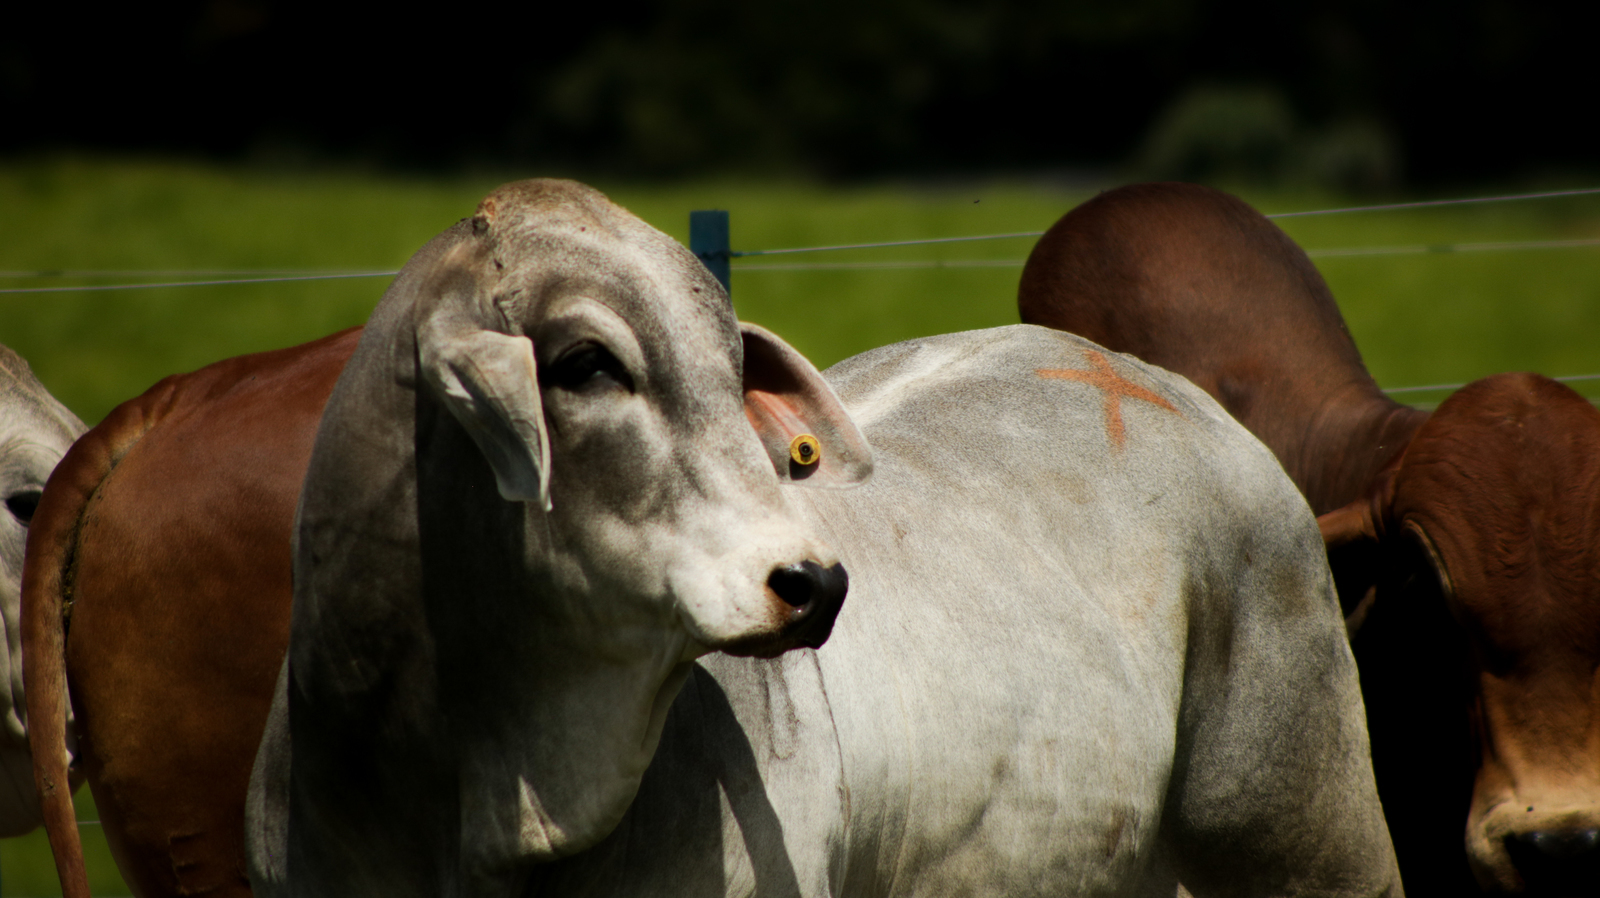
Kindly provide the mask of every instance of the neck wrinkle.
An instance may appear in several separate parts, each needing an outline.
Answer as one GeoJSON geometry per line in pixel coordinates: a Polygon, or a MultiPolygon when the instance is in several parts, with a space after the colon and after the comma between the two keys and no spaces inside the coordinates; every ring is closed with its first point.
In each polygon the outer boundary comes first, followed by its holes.
{"type": "Polygon", "coordinates": [[[1397,464],[1414,435],[1430,414],[1396,402],[1381,392],[1369,377],[1364,382],[1354,381],[1328,394],[1309,423],[1295,458],[1281,460],[1318,516],[1344,506],[1366,494],[1383,471],[1397,464]]]}

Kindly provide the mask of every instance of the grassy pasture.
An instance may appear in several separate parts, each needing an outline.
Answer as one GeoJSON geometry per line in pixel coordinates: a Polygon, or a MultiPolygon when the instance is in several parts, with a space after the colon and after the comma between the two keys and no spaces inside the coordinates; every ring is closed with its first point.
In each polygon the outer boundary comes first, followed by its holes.
{"type": "MultiPolygon", "coordinates": [[[[0,164],[0,271],[68,270],[394,269],[431,236],[470,211],[499,177],[422,181],[354,174],[285,175],[194,165],[67,158],[0,164]]],[[[1374,375],[1386,386],[1457,382],[1504,370],[1535,370],[1554,375],[1600,372],[1600,346],[1587,335],[1600,332],[1600,251],[1591,248],[1330,258],[1319,260],[1374,375]]],[[[364,320],[386,283],[384,278],[91,293],[0,294],[0,340],[21,352],[55,394],[91,423],[162,376],[233,355],[298,343],[364,320]]],[[[1051,184],[995,182],[826,188],[804,183],[601,184],[614,198],[669,234],[685,240],[689,209],[729,208],[735,250],[1040,230],[1089,193],[1051,184]]],[[[1013,322],[1017,267],[966,269],[791,271],[735,270],[733,298],[741,316],[771,327],[822,366],[868,348],[912,336],[1013,322]]],[[[1283,220],[1284,228],[1308,249],[1600,237],[1600,196],[1574,199],[1283,220]]],[[[745,264],[1025,258],[1031,239],[879,249],[746,260],[745,264]]],[[[1268,212],[1342,205],[1338,197],[1248,194],[1247,198],[1268,212]]],[[[1,287],[56,286],[92,280],[7,278],[1,287]]]]}
{"type": "MultiPolygon", "coordinates": [[[[60,158],[0,162],[0,272],[70,270],[395,269],[432,235],[466,214],[501,178],[406,179],[354,173],[282,174],[180,163],[60,158]]],[[[1319,260],[1371,370],[1385,387],[1460,382],[1504,370],[1532,370],[1554,375],[1600,373],[1600,248],[1337,258],[1319,260]]],[[[91,424],[168,373],[189,370],[228,356],[296,344],[363,321],[388,281],[369,279],[108,292],[0,294],[0,341],[18,350],[55,394],[91,424]]],[[[677,239],[687,238],[687,212],[698,207],[730,209],[735,250],[1041,230],[1090,193],[1052,183],[977,181],[969,183],[827,187],[804,183],[599,184],[616,200],[677,239]]],[[[774,329],[822,367],[870,347],[914,336],[1015,322],[1015,284],[1032,239],[779,257],[747,263],[1015,259],[1015,266],[957,269],[793,271],[735,269],[733,297],[740,316],[774,329]]],[[[1572,199],[1284,220],[1282,226],[1307,249],[1600,237],[1600,196],[1572,199]]],[[[43,832],[0,843],[0,895],[54,896],[59,893],[43,832]]],[[[84,828],[95,895],[127,895],[96,826],[84,828]]],[[[1342,197],[1247,193],[1246,198],[1269,213],[1347,205],[1342,197]]],[[[135,281],[141,279],[6,278],[0,288],[135,281]]],[[[95,818],[86,789],[79,796],[80,818],[95,818]]],[[[1407,397],[1430,405],[1440,394],[1407,397]]],[[[1599,383],[1575,386],[1600,396],[1599,383]]]]}

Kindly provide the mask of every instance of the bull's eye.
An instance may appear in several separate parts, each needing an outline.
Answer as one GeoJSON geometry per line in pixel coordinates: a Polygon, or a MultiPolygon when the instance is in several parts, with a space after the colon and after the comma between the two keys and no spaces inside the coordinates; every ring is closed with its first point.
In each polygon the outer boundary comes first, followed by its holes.
{"type": "Polygon", "coordinates": [[[600,389],[610,386],[619,386],[630,391],[634,389],[633,380],[621,362],[607,349],[598,343],[584,342],[574,346],[563,353],[545,369],[542,379],[545,385],[576,392],[600,389]]]}
{"type": "Polygon", "coordinates": [[[42,494],[40,490],[31,488],[14,493],[6,498],[5,503],[10,513],[25,526],[29,524],[36,510],[42,494]]]}

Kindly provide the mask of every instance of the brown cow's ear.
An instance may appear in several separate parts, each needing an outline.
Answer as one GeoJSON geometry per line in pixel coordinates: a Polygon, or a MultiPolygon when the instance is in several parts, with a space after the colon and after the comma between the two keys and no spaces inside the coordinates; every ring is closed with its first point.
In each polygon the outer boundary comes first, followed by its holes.
{"type": "Polygon", "coordinates": [[[1423,526],[1415,520],[1407,518],[1403,526],[1404,532],[1416,542],[1429,563],[1445,596],[1450,597],[1454,595],[1453,582],[1441,554],[1423,526]]]}
{"type": "Polygon", "coordinates": [[[763,444],[781,481],[836,488],[855,486],[868,478],[872,469],[871,449],[838,399],[813,365],[781,339],[757,325],[741,323],[744,352],[743,386],[746,415],[763,444]]]}
{"type": "Polygon", "coordinates": [[[1326,548],[1341,607],[1346,619],[1347,636],[1353,640],[1373,606],[1383,562],[1378,523],[1375,517],[1374,503],[1370,495],[1364,495],[1347,505],[1319,516],[1317,520],[1326,548]]]}
{"type": "Polygon", "coordinates": [[[1348,633],[1353,638],[1385,589],[1383,585],[1395,576],[1395,531],[1392,519],[1399,463],[1398,459],[1379,473],[1360,497],[1348,504],[1318,517],[1318,522],[1327,550],[1329,562],[1345,615],[1348,633]]]}
{"type": "Polygon", "coordinates": [[[1373,503],[1369,497],[1363,496],[1349,504],[1319,516],[1317,520],[1325,545],[1331,550],[1358,541],[1377,541],[1378,535],[1373,513],[1373,503]]]}

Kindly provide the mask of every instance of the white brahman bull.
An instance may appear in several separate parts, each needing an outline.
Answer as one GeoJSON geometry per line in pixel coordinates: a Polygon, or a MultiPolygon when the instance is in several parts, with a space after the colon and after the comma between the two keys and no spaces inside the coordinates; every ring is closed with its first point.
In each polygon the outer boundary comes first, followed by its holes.
{"type": "Polygon", "coordinates": [[[5,630],[0,646],[0,676],[6,677],[0,692],[0,836],[16,836],[34,829],[42,820],[26,733],[19,621],[20,587],[27,528],[50,473],[85,427],[79,419],[50,395],[32,373],[25,360],[8,348],[0,345],[0,500],[6,507],[0,511],[0,620],[5,630]]]}
{"type": "Polygon", "coordinates": [[[1023,326],[913,341],[864,354],[821,375],[766,330],[736,323],[722,289],[686,250],[593,191],[569,182],[531,181],[506,186],[412,259],[377,310],[327,407],[300,502],[291,649],[252,785],[248,829],[259,896],[762,895],[1173,895],[1180,882],[1196,895],[1399,895],[1401,887],[1372,778],[1357,680],[1313,517],[1270,453],[1187,381],[1064,334],[1023,326]]]}

